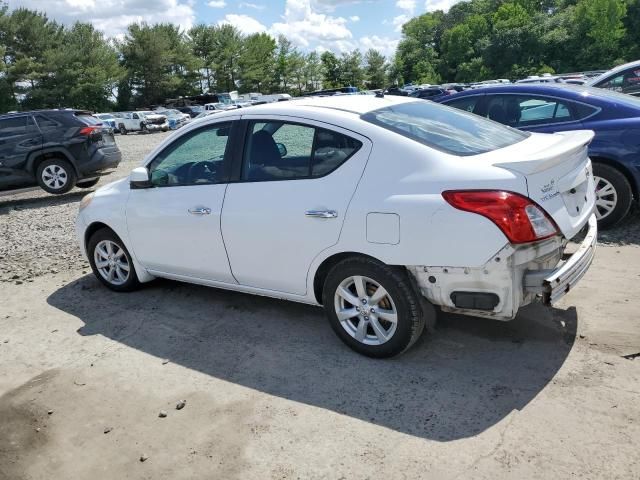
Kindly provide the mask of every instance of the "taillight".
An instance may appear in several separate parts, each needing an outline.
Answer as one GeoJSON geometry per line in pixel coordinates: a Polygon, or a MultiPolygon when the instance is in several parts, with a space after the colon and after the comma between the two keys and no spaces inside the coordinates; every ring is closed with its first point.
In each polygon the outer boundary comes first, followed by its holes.
{"type": "Polygon", "coordinates": [[[89,136],[95,133],[97,133],[97,131],[101,129],[101,126],[95,125],[91,125],[93,126],[87,126],[80,129],[79,132],[80,135],[89,136]]]}
{"type": "Polygon", "coordinates": [[[468,190],[464,191],[446,191],[441,194],[447,202],[455,208],[484,216],[496,224],[509,240],[513,244],[526,243],[550,237],[558,233],[556,225],[541,208],[528,198],[517,193],[502,191],[468,190]]]}

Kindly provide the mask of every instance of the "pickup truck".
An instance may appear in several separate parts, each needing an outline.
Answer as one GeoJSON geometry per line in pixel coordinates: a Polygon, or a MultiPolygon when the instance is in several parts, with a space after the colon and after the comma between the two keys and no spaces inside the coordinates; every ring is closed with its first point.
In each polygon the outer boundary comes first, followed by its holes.
{"type": "Polygon", "coordinates": [[[117,126],[121,134],[125,135],[130,132],[138,132],[149,133],[153,131],[169,131],[169,125],[166,116],[156,114],[152,112],[123,112],[119,114],[117,126]]]}

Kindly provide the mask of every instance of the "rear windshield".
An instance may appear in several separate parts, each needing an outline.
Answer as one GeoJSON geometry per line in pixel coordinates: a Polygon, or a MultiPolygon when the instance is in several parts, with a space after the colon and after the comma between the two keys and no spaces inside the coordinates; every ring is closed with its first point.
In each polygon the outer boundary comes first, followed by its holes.
{"type": "Polygon", "coordinates": [[[403,103],[369,112],[360,117],[364,120],[441,151],[460,156],[466,156],[484,153],[512,145],[527,138],[529,134],[460,110],[423,100],[415,102],[403,103]]]}
{"type": "Polygon", "coordinates": [[[88,125],[94,125],[101,124],[101,123],[100,119],[96,118],[91,115],[81,114],[76,114],[76,118],[77,118],[85,124],[88,125]]]}

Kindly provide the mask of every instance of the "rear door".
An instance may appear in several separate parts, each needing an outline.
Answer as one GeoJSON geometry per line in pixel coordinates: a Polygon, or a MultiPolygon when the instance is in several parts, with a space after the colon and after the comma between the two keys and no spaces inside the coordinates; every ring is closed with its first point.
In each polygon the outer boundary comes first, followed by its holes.
{"type": "Polygon", "coordinates": [[[242,285],[301,295],[307,292],[306,282],[308,270],[314,258],[325,249],[337,243],[348,206],[364,169],[371,149],[371,143],[367,138],[333,125],[290,117],[244,115],[247,122],[241,171],[237,182],[228,185],[222,217],[222,231],[234,277],[242,285]]]}
{"type": "Polygon", "coordinates": [[[42,147],[42,135],[35,123],[33,119],[30,115],[19,115],[0,120],[0,188],[26,183],[30,177],[26,170],[27,159],[30,153],[42,147]]]}

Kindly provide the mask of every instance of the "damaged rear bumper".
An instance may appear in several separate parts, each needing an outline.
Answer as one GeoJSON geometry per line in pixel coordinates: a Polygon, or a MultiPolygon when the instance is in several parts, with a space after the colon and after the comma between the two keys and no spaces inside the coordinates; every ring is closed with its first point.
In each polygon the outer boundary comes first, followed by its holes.
{"type": "Polygon", "coordinates": [[[557,268],[552,270],[538,270],[530,271],[525,274],[523,284],[525,291],[541,296],[544,304],[552,305],[569,292],[585,274],[589,268],[594,258],[597,240],[597,222],[594,214],[589,218],[587,234],[577,250],[557,268]]]}
{"type": "Polygon", "coordinates": [[[597,226],[594,214],[588,221],[588,231],[585,238],[575,252],[567,258],[564,254],[567,240],[557,236],[538,242],[522,245],[506,245],[483,265],[476,267],[463,267],[411,265],[406,268],[413,276],[422,295],[434,305],[439,305],[444,311],[500,320],[512,320],[520,308],[538,299],[550,306],[571,290],[584,275],[593,261],[597,239],[597,226]]]}

